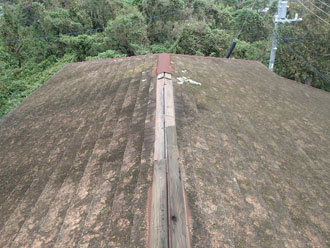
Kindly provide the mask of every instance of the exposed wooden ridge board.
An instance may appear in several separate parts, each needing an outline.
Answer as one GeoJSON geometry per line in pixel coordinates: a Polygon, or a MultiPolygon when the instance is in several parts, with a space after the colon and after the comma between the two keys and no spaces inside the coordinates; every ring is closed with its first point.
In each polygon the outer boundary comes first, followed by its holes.
{"type": "Polygon", "coordinates": [[[150,244],[152,248],[186,248],[190,247],[189,242],[186,209],[183,184],[181,176],[181,171],[179,161],[179,155],[177,143],[175,119],[174,100],[173,85],[170,72],[170,58],[168,54],[160,54],[157,69],[158,74],[157,78],[156,101],[155,145],[154,162],[154,170],[152,192],[152,206],[151,229],[151,242],[150,244]]]}
{"type": "Polygon", "coordinates": [[[179,160],[179,155],[177,143],[177,137],[175,119],[174,96],[172,80],[165,78],[165,126],[166,148],[166,158],[168,170],[167,178],[168,184],[167,193],[168,191],[168,207],[169,229],[169,242],[171,248],[188,248],[189,244],[188,227],[187,222],[186,205],[184,195],[184,189],[181,174],[181,170],[179,160]]]}
{"type": "Polygon", "coordinates": [[[155,130],[154,158],[154,168],[152,190],[152,195],[151,228],[151,244],[150,244],[152,248],[168,248],[168,225],[167,190],[167,186],[165,144],[165,137],[164,132],[165,128],[164,113],[164,87],[165,79],[158,79],[156,87],[156,107],[155,130]]]}

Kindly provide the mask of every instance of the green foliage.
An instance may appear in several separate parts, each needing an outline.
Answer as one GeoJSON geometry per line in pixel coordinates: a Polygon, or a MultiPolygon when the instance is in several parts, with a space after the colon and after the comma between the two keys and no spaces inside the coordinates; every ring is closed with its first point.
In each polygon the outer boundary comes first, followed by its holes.
{"type": "Polygon", "coordinates": [[[83,26],[82,24],[74,20],[73,19],[70,14],[70,11],[66,9],[58,8],[56,10],[50,11],[45,12],[46,15],[44,19],[43,26],[44,30],[51,30],[52,34],[62,34],[66,33],[75,32],[82,30],[83,26]]]}
{"type": "MultiPolygon", "coordinates": [[[[327,24],[322,24],[314,15],[305,15],[303,21],[294,25],[282,25],[280,28],[279,35],[283,37],[297,37],[298,39],[293,42],[288,42],[288,45],[294,49],[299,54],[328,78],[330,78],[329,63],[329,57],[330,45],[329,41],[330,31],[327,24]]],[[[286,45],[282,42],[277,53],[275,68],[275,72],[285,77],[303,82],[322,89],[329,90],[330,86],[307,66],[305,62],[298,59],[289,50],[286,45]]],[[[291,19],[295,13],[299,11],[300,5],[292,3],[291,5],[291,19]]]]}
{"type": "Polygon", "coordinates": [[[72,53],[75,55],[75,60],[78,61],[83,61],[88,56],[95,56],[101,51],[103,47],[101,42],[104,41],[98,35],[94,35],[82,34],[84,35],[74,36],[65,36],[61,37],[61,42],[63,42],[67,47],[67,52],[72,53]]]}
{"type": "Polygon", "coordinates": [[[48,60],[44,61],[36,66],[27,66],[22,68],[18,68],[14,70],[6,69],[8,70],[1,71],[0,78],[0,116],[3,116],[16,106],[36,89],[39,87],[58,71],[66,64],[73,61],[73,57],[70,55],[68,55],[58,60],[54,57],[50,57],[48,60]]]}
{"type": "Polygon", "coordinates": [[[136,7],[132,6],[126,6],[126,7],[118,11],[115,19],[110,21],[109,22],[105,32],[106,37],[108,37],[106,44],[110,49],[117,49],[122,53],[126,54],[130,56],[140,54],[145,50],[147,50],[149,43],[147,36],[147,27],[143,17],[136,7]]]}
{"type": "Polygon", "coordinates": [[[99,53],[98,55],[93,57],[91,56],[87,57],[86,60],[86,61],[93,60],[103,59],[116,58],[124,57],[126,56],[125,54],[121,54],[114,50],[107,50],[107,51],[99,53]]]}
{"type": "Polygon", "coordinates": [[[115,18],[115,13],[117,9],[122,9],[123,5],[122,1],[116,0],[117,1],[109,0],[81,0],[78,5],[79,9],[83,11],[86,17],[87,15],[88,17],[91,22],[93,28],[101,28],[99,27],[105,28],[107,24],[108,21],[115,18]]]}
{"type": "Polygon", "coordinates": [[[238,32],[242,29],[241,28],[245,21],[246,21],[244,28],[240,34],[240,38],[244,40],[245,41],[251,42],[256,41],[263,39],[264,40],[269,34],[266,28],[265,27],[265,23],[264,19],[258,12],[254,10],[245,9],[241,9],[237,11],[236,11],[234,15],[233,24],[232,24],[234,29],[238,32]]]}
{"type": "MultiPolygon", "coordinates": [[[[68,62],[122,57],[150,53],[177,53],[224,57],[236,35],[240,32],[239,40],[231,58],[259,60],[267,66],[272,40],[273,22],[277,1],[268,6],[269,0],[217,0],[213,1],[197,0],[43,0],[19,0],[1,1],[3,13],[0,18],[0,116],[4,115],[35,89],[41,85],[55,72],[68,62]],[[267,13],[260,11],[266,7],[270,7],[267,13]]],[[[289,43],[298,53],[329,78],[329,55],[330,45],[328,41],[330,33],[328,26],[309,13],[298,4],[291,2],[288,17],[293,18],[295,13],[305,13],[303,22],[288,24],[282,24],[278,35],[285,37],[296,37],[299,39],[289,43]]],[[[296,58],[282,42],[277,52],[275,72],[283,76],[310,84],[316,87],[330,91],[330,87],[303,62],[296,58]]]]}
{"type": "Polygon", "coordinates": [[[151,47],[151,52],[154,53],[169,53],[170,51],[169,52],[169,47],[162,43],[155,43],[157,44],[152,44],[151,47]]]}
{"type": "Polygon", "coordinates": [[[16,65],[16,61],[15,59],[8,51],[4,46],[0,46],[0,72],[1,72],[14,67],[16,65]]]}
{"type": "Polygon", "coordinates": [[[183,53],[195,55],[204,55],[208,56],[211,54],[218,56],[224,56],[226,50],[229,46],[230,42],[230,38],[224,30],[212,29],[206,24],[202,22],[195,22],[193,23],[188,23],[184,24],[181,35],[180,40],[178,43],[176,50],[177,53],[183,53]]]}
{"type": "Polygon", "coordinates": [[[244,41],[240,41],[242,42],[238,42],[235,49],[235,53],[233,57],[238,58],[245,58],[251,60],[255,60],[261,55],[259,54],[263,52],[261,49],[261,51],[251,43],[244,41]]]}

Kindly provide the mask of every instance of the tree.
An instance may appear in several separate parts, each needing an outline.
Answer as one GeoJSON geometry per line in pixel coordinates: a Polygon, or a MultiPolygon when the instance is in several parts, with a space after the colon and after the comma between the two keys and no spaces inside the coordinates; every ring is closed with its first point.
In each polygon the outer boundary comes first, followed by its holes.
{"type": "Polygon", "coordinates": [[[114,19],[115,19],[115,13],[117,9],[123,8],[123,4],[122,1],[104,0],[81,0],[78,8],[82,10],[85,14],[91,21],[92,26],[94,29],[99,28],[105,28],[109,20],[114,19]]]}
{"type": "MultiPolygon", "coordinates": [[[[328,78],[330,78],[329,63],[330,58],[329,55],[330,48],[329,39],[330,33],[329,26],[321,21],[314,15],[308,12],[303,18],[303,21],[289,25],[281,25],[279,34],[277,35],[283,38],[290,37],[292,41],[286,41],[291,48],[305,60],[300,59],[288,48],[283,39],[279,46],[276,59],[275,72],[286,77],[306,83],[319,88],[330,90],[330,85],[321,78],[307,66],[304,60],[308,61],[312,65],[328,78]]],[[[290,6],[292,15],[291,19],[295,13],[306,13],[303,7],[300,5],[292,3],[290,6]]],[[[322,12],[314,12],[321,16],[322,12]]]]}
{"type": "Polygon", "coordinates": [[[111,49],[119,51],[130,56],[148,52],[147,49],[149,45],[147,34],[147,27],[144,19],[142,15],[135,6],[128,6],[120,10],[116,14],[116,19],[109,21],[109,22],[105,31],[105,34],[107,38],[106,41],[107,46],[111,49]]]}
{"type": "Polygon", "coordinates": [[[224,56],[226,48],[230,45],[230,41],[229,37],[224,30],[212,29],[206,24],[202,22],[196,22],[192,23],[186,23],[183,27],[180,40],[177,46],[176,52],[179,53],[202,55],[211,56],[224,56]]]}
{"type": "Polygon", "coordinates": [[[263,17],[256,11],[254,10],[244,9],[240,9],[234,13],[234,17],[232,25],[233,30],[237,30],[235,31],[239,33],[244,24],[244,27],[241,32],[239,38],[245,41],[252,42],[260,40],[265,39],[269,36],[269,32],[267,30],[265,26],[265,21],[263,17]]]}
{"type": "Polygon", "coordinates": [[[20,67],[22,66],[23,56],[21,51],[22,51],[23,44],[20,40],[24,37],[25,31],[23,26],[21,26],[17,20],[19,20],[19,8],[12,9],[7,5],[5,5],[3,11],[4,9],[4,13],[2,16],[0,24],[0,33],[1,39],[5,44],[6,49],[11,56],[13,56],[17,62],[17,66],[20,67]]]}
{"type": "Polygon", "coordinates": [[[94,35],[82,34],[84,35],[74,36],[65,36],[61,37],[61,41],[65,44],[67,45],[67,53],[73,53],[76,61],[81,61],[85,60],[86,57],[91,56],[95,56],[101,51],[105,49],[102,49],[102,44],[103,39],[96,34],[94,35]]]}
{"type": "Polygon", "coordinates": [[[57,8],[54,10],[50,11],[46,11],[44,21],[42,24],[42,28],[43,28],[45,34],[51,35],[64,34],[68,33],[82,31],[83,27],[82,23],[80,23],[74,20],[73,19],[70,14],[69,10],[61,8],[57,8]]]}

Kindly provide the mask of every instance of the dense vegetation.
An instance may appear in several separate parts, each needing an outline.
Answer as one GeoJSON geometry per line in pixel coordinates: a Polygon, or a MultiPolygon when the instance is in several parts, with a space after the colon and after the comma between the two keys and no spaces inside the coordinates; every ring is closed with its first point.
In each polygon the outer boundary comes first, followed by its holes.
{"type": "MultiPolygon", "coordinates": [[[[272,42],[273,18],[276,8],[276,0],[269,6],[269,0],[139,0],[22,0],[0,1],[1,8],[0,25],[0,116],[4,115],[44,82],[64,65],[69,62],[164,52],[223,57],[245,22],[232,58],[238,58],[259,60],[267,66],[272,42]],[[267,7],[271,7],[267,12],[259,11],[267,7]]],[[[296,12],[305,19],[301,22],[292,24],[282,24],[279,33],[291,47],[329,78],[329,26],[307,11],[299,3],[291,2],[288,17],[292,18],[296,12]]],[[[283,41],[278,49],[275,67],[275,72],[286,77],[300,81],[330,91],[329,85],[311,70],[288,49],[283,41]]],[[[328,16],[311,5],[307,5],[318,15],[329,21],[328,16]]],[[[310,0],[325,12],[330,12],[329,7],[316,1],[310,0]]]]}

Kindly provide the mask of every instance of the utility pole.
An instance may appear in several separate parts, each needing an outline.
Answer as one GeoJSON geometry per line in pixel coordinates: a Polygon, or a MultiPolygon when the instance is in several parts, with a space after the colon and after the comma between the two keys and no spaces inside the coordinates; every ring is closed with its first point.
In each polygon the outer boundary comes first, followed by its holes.
{"type": "Polygon", "coordinates": [[[288,19],[286,18],[288,6],[288,1],[284,1],[280,0],[278,2],[277,9],[277,13],[274,17],[274,23],[275,25],[273,33],[273,40],[269,63],[269,70],[273,72],[275,60],[278,40],[277,36],[279,25],[279,24],[284,23],[289,23],[302,21],[302,18],[298,18],[298,14],[296,14],[294,19],[288,19]]]}

